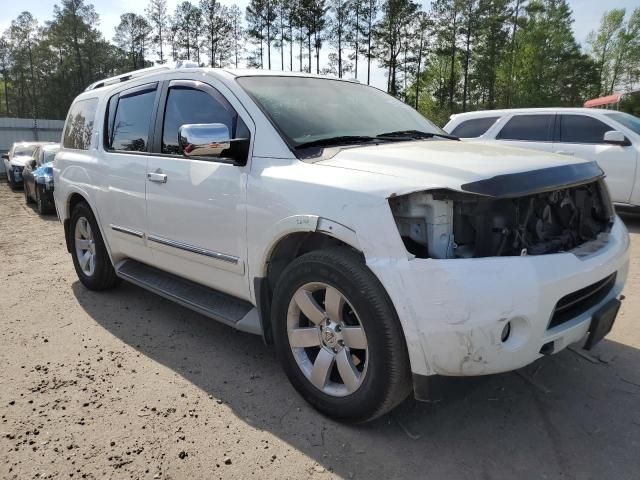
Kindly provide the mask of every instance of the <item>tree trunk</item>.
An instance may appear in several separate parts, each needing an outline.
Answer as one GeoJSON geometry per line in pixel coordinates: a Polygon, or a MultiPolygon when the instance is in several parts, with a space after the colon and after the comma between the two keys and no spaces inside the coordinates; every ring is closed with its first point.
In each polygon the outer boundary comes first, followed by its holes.
{"type": "Polygon", "coordinates": [[[516,0],[516,4],[514,14],[514,22],[511,41],[510,50],[509,75],[507,90],[506,107],[510,109],[511,105],[513,96],[513,77],[515,58],[515,52],[516,42],[515,44],[517,29],[517,25],[519,14],[520,5],[522,0],[516,0]]]}
{"type": "Polygon", "coordinates": [[[450,67],[449,88],[449,107],[450,113],[452,113],[454,104],[455,74],[456,41],[457,21],[457,10],[454,4],[453,19],[452,29],[451,48],[451,63],[450,67]]]}
{"type": "Polygon", "coordinates": [[[355,21],[355,45],[354,43],[355,51],[354,74],[356,80],[358,77],[358,61],[359,39],[358,37],[359,33],[359,6],[360,6],[359,2],[356,2],[355,21]]]}
{"type": "Polygon", "coordinates": [[[467,26],[466,39],[465,62],[464,71],[463,94],[463,100],[462,111],[466,112],[467,105],[468,83],[468,78],[470,58],[471,29],[471,10],[467,13],[469,14],[467,26]]]}
{"type": "Polygon", "coordinates": [[[417,63],[415,85],[415,103],[414,107],[417,111],[419,105],[420,83],[420,77],[421,61],[423,53],[424,43],[424,33],[422,30],[421,33],[419,47],[417,59],[417,63]]]}

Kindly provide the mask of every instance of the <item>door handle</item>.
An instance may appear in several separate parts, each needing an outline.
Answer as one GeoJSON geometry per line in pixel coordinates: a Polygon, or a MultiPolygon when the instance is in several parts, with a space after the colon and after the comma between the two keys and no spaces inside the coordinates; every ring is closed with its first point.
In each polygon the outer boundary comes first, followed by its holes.
{"type": "Polygon", "coordinates": [[[575,156],[575,154],[574,152],[566,151],[556,151],[557,154],[572,156],[575,156]]]}
{"type": "Polygon", "coordinates": [[[167,181],[167,175],[160,172],[162,171],[158,169],[158,171],[154,172],[147,173],[147,177],[149,181],[159,183],[166,183],[167,181]]]}

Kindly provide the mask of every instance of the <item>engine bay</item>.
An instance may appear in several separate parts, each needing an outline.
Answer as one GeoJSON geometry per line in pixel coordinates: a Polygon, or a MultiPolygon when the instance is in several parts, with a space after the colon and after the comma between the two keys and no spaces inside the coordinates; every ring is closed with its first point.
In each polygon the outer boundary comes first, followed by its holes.
{"type": "Polygon", "coordinates": [[[590,183],[513,198],[498,198],[446,190],[434,190],[393,197],[389,201],[400,235],[408,252],[419,258],[469,258],[501,256],[541,255],[568,251],[598,237],[601,233],[609,231],[613,218],[613,209],[606,188],[601,179],[590,183]]]}

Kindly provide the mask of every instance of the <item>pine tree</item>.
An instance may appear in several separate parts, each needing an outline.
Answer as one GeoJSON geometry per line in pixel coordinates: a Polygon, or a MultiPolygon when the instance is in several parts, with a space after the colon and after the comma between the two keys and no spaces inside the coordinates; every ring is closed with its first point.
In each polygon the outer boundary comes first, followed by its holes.
{"type": "Polygon", "coordinates": [[[150,0],[145,12],[147,19],[153,30],[153,35],[152,42],[156,47],[156,52],[159,57],[158,63],[162,64],[166,62],[163,47],[166,41],[169,17],[166,0],[150,0]]]}

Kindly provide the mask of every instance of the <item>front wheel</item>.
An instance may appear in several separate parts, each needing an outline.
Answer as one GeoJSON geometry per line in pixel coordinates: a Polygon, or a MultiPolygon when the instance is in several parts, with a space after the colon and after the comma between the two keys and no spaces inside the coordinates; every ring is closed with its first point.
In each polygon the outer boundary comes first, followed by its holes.
{"type": "Polygon", "coordinates": [[[37,183],[34,187],[35,193],[35,200],[37,209],[39,214],[42,215],[48,213],[48,206],[46,201],[41,191],[41,187],[39,187],[37,183]]]}
{"type": "Polygon", "coordinates": [[[116,275],[94,216],[89,206],[85,203],[79,203],[73,210],[70,226],[71,247],[74,266],[81,283],[90,290],[103,290],[112,288],[119,283],[119,279],[116,275]]]}
{"type": "Polygon", "coordinates": [[[284,369],[295,388],[319,411],[336,419],[353,422],[369,421],[389,411],[404,399],[410,391],[410,367],[402,329],[392,304],[380,282],[366,266],[360,254],[345,248],[307,253],[292,262],[282,274],[274,293],[272,319],[276,349],[284,369]]]}
{"type": "Polygon", "coordinates": [[[23,191],[26,204],[30,204],[33,203],[33,199],[29,196],[27,184],[28,183],[24,182],[23,187],[23,191]]]}

